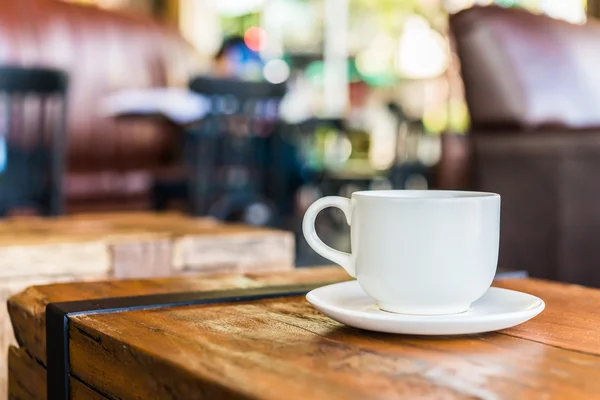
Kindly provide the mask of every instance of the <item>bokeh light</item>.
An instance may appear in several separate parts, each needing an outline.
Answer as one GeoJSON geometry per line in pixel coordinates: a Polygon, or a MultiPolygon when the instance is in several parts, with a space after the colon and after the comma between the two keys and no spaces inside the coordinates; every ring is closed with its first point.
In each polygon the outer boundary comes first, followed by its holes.
{"type": "Polygon", "coordinates": [[[259,51],[265,47],[267,43],[268,38],[266,32],[260,27],[255,26],[247,29],[244,35],[244,42],[251,50],[255,51],[259,51]]]}
{"type": "MultiPolygon", "coordinates": [[[[495,3],[500,6],[503,7],[511,7],[517,5],[518,1],[516,0],[496,0],[495,3]]],[[[562,1],[564,0],[559,0],[562,1]]],[[[552,0],[554,1],[556,0],[552,0]]]]}
{"type": "Polygon", "coordinates": [[[450,13],[454,13],[471,7],[477,5],[487,5],[494,4],[504,7],[522,7],[533,12],[543,13],[553,18],[565,20],[572,23],[582,23],[586,21],[586,14],[585,7],[586,1],[578,0],[444,0],[444,7],[450,13]]]}
{"type": "Polygon", "coordinates": [[[446,69],[448,65],[449,55],[449,48],[447,40],[439,33],[431,29],[428,22],[424,18],[415,15],[408,18],[405,24],[403,33],[400,39],[396,65],[398,72],[405,77],[415,79],[422,79],[435,77],[441,75],[446,69]]]}
{"type": "Polygon", "coordinates": [[[449,13],[455,13],[459,11],[464,9],[469,8],[475,5],[479,5],[483,6],[492,4],[494,0],[445,0],[444,5],[446,9],[449,13]]]}
{"type": "Polygon", "coordinates": [[[265,79],[269,82],[275,84],[281,83],[286,81],[289,77],[290,73],[290,69],[287,63],[280,59],[273,59],[266,63],[263,69],[263,74],[265,79]]]}
{"type": "Polygon", "coordinates": [[[582,23],[586,21],[586,15],[585,8],[581,0],[562,0],[558,1],[554,0],[541,0],[540,8],[545,13],[551,17],[564,20],[573,23],[582,23]]]}
{"type": "MultiPolygon", "coordinates": [[[[265,0],[220,0],[216,1],[211,1],[216,7],[221,14],[227,16],[232,17],[246,15],[255,12],[257,12],[262,9],[267,1],[265,0]]],[[[201,2],[197,0],[193,1],[201,2]]]]}
{"type": "Polygon", "coordinates": [[[388,73],[391,66],[396,45],[395,41],[390,35],[379,35],[373,41],[370,46],[357,54],[356,59],[356,66],[360,73],[366,75],[378,75],[388,73]]]}

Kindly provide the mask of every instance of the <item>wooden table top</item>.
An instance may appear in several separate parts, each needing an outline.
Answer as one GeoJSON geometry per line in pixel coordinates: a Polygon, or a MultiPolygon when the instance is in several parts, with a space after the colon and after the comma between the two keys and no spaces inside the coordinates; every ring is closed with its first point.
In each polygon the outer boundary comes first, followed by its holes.
{"type": "MultiPolygon", "coordinates": [[[[267,272],[294,269],[295,243],[293,233],[238,224],[226,224],[212,218],[191,216],[178,213],[116,212],[111,213],[77,214],[54,217],[17,217],[0,220],[0,303],[4,304],[8,297],[29,286],[50,283],[112,279],[152,278],[195,275],[199,274],[267,272]]],[[[0,308],[0,400],[6,400],[7,368],[5,361],[9,344],[15,343],[6,307],[0,308]]]]}
{"type": "MultiPolygon", "coordinates": [[[[70,328],[72,398],[143,398],[214,399],[218,398],[299,399],[583,399],[600,398],[600,290],[531,279],[496,280],[495,286],[528,292],[546,301],[546,310],[537,317],[517,327],[494,333],[453,337],[426,337],[382,334],[346,327],[320,314],[301,297],[104,314],[72,317],[70,328]]],[[[11,393],[17,398],[32,398],[22,394],[28,378],[45,379],[44,308],[48,302],[142,294],[251,287],[307,282],[322,282],[349,279],[340,267],[304,269],[267,275],[226,275],[195,278],[52,285],[31,288],[9,299],[9,310],[21,349],[10,351],[11,393]]],[[[42,396],[46,386],[42,386],[36,389],[42,396]]]]}
{"type": "Polygon", "coordinates": [[[19,217],[0,221],[0,279],[64,275],[125,278],[143,278],[173,276],[177,274],[208,272],[245,272],[286,266],[290,268],[294,265],[294,239],[292,233],[279,230],[256,227],[239,224],[225,224],[211,218],[196,218],[176,213],[135,212],[131,213],[109,213],[70,215],[52,218],[30,217],[19,217]]]}
{"type": "Polygon", "coordinates": [[[151,238],[162,237],[168,238],[189,235],[207,234],[223,236],[238,233],[252,233],[256,235],[270,231],[270,229],[239,224],[224,224],[217,220],[207,217],[192,217],[178,213],[126,212],[120,213],[78,214],[56,217],[18,217],[5,219],[0,222],[0,247],[22,245],[31,245],[93,241],[105,241],[114,242],[129,239],[151,238]]]}

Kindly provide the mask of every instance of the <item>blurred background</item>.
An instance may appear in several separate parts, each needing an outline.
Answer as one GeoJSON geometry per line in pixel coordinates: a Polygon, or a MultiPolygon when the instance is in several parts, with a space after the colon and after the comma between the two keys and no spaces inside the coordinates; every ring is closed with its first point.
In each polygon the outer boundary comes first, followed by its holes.
{"type": "MultiPolygon", "coordinates": [[[[580,240],[600,232],[589,215],[599,215],[593,183],[579,178],[593,176],[596,143],[593,132],[599,125],[596,62],[600,37],[594,16],[600,12],[600,2],[575,0],[23,0],[0,0],[0,92],[4,93],[0,115],[0,204],[3,215],[135,210],[182,210],[194,215],[209,215],[225,221],[281,228],[297,232],[297,265],[325,263],[308,248],[298,233],[303,212],[317,198],[327,195],[347,196],[361,189],[469,189],[498,191],[504,198],[502,261],[539,276],[569,279],[600,279],[595,268],[582,267],[573,277],[560,269],[563,263],[594,248],[580,240]]],[[[341,214],[332,209],[320,215],[318,231],[336,248],[349,250],[348,228],[341,214]]]]}

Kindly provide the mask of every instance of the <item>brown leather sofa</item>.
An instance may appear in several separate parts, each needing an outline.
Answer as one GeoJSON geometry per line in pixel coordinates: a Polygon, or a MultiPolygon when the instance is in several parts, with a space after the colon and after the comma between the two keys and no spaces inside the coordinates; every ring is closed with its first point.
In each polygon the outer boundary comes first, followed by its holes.
{"type": "Polygon", "coordinates": [[[68,173],[65,181],[68,211],[111,209],[142,208],[147,206],[153,174],[159,173],[166,168],[177,146],[176,133],[170,125],[159,119],[129,118],[116,121],[99,115],[99,103],[105,94],[121,89],[169,86],[185,86],[194,69],[194,54],[191,48],[174,29],[162,26],[152,21],[105,11],[94,7],[64,3],[56,0],[0,0],[0,64],[47,66],[64,69],[70,74],[68,137],[69,142],[68,173]]]}
{"type": "Polygon", "coordinates": [[[492,7],[475,7],[461,12],[451,17],[450,23],[460,61],[472,126],[468,137],[448,136],[444,137],[440,187],[446,188],[470,188],[501,193],[502,199],[500,266],[527,270],[534,276],[600,287],[600,186],[597,181],[600,167],[600,24],[593,22],[582,25],[573,25],[521,10],[492,7]]]}

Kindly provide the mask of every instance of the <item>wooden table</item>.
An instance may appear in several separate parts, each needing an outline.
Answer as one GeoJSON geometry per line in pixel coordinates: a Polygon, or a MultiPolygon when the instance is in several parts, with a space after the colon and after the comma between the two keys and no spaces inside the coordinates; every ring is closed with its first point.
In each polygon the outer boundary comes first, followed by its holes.
{"type": "MultiPolygon", "coordinates": [[[[380,334],[346,327],[329,319],[315,310],[300,296],[251,301],[76,316],[70,319],[69,329],[71,397],[77,399],[135,398],[152,399],[213,399],[228,398],[293,399],[600,399],[600,290],[530,279],[497,280],[495,285],[531,293],[544,299],[548,307],[541,315],[522,325],[499,332],[459,337],[423,337],[380,334]]],[[[305,282],[321,282],[348,279],[340,268],[315,268],[261,275],[227,275],[199,278],[55,285],[30,288],[10,299],[9,309],[21,348],[10,349],[10,393],[13,399],[45,399],[46,357],[44,309],[48,302],[132,295],[249,288],[305,282]]]]}
{"type": "Polygon", "coordinates": [[[169,276],[186,273],[209,272],[242,272],[246,270],[290,268],[294,262],[293,237],[291,233],[242,225],[224,224],[209,218],[192,218],[176,213],[157,214],[152,213],[78,214],[59,218],[17,218],[0,222],[0,278],[12,278],[35,275],[63,275],[74,274],[125,278],[169,276]]]}
{"type": "MultiPolygon", "coordinates": [[[[290,270],[294,267],[294,239],[292,233],[239,225],[226,225],[209,218],[190,218],[184,215],[172,213],[159,214],[135,213],[93,214],[75,215],[57,218],[17,218],[0,221],[0,302],[4,303],[9,296],[31,285],[60,282],[130,278],[184,276],[201,273],[230,272],[236,273],[290,270]]],[[[9,344],[15,343],[6,309],[3,305],[0,309],[0,400],[5,399],[6,387],[6,351],[9,344]]]]}

